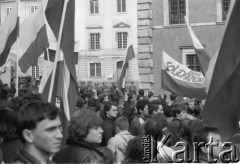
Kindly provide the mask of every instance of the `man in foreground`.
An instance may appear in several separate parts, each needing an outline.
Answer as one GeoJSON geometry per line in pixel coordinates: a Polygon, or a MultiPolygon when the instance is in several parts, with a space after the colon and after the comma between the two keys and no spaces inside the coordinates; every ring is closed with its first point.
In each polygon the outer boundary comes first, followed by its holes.
{"type": "Polygon", "coordinates": [[[19,112],[19,123],[18,132],[20,140],[24,143],[24,149],[17,151],[17,156],[16,163],[29,163],[27,164],[36,163],[46,163],[50,162],[49,158],[52,154],[56,153],[60,150],[62,138],[63,138],[60,117],[59,109],[53,105],[48,103],[40,102],[30,102],[22,107],[19,112]]]}

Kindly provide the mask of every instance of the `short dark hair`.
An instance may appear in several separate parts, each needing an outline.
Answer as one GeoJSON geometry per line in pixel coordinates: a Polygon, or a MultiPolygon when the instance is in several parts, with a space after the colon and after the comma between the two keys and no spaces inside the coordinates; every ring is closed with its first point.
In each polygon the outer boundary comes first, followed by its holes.
{"type": "Polygon", "coordinates": [[[162,113],[159,113],[155,115],[151,118],[154,118],[160,121],[163,127],[163,128],[167,127],[167,120],[166,116],[162,113]]]}
{"type": "Polygon", "coordinates": [[[151,90],[150,92],[149,90],[148,95],[149,98],[153,96],[154,94],[151,90]]]}
{"type": "Polygon", "coordinates": [[[17,115],[14,111],[9,108],[5,108],[0,110],[0,137],[4,139],[5,140],[9,140],[18,138],[17,129],[18,123],[18,119],[17,115]]]}
{"type": "Polygon", "coordinates": [[[163,127],[161,121],[155,118],[150,118],[152,119],[149,119],[146,123],[144,127],[144,134],[146,135],[150,135],[154,138],[152,139],[158,139],[160,140],[162,138],[163,134],[162,129],[163,131],[163,127]]]}
{"type": "Polygon", "coordinates": [[[142,139],[144,137],[140,135],[130,140],[128,143],[126,150],[125,162],[128,163],[141,163],[143,162],[141,156],[143,155],[144,151],[142,139]]]}
{"type": "Polygon", "coordinates": [[[144,96],[144,90],[142,89],[139,90],[139,95],[144,96]]]}
{"type": "Polygon", "coordinates": [[[176,99],[177,98],[177,94],[175,93],[171,93],[170,96],[170,100],[172,100],[172,101],[176,99]]]}
{"type": "Polygon", "coordinates": [[[104,105],[104,113],[106,117],[106,112],[110,110],[112,106],[116,106],[117,108],[117,103],[113,102],[109,101],[111,102],[106,102],[104,105]]]}
{"type": "Polygon", "coordinates": [[[193,138],[194,143],[195,142],[199,142],[208,143],[208,137],[209,133],[219,134],[219,133],[218,129],[214,127],[204,126],[202,127],[201,128],[197,130],[196,134],[193,138]]]}
{"type": "Polygon", "coordinates": [[[178,116],[176,115],[179,114],[183,111],[186,111],[187,110],[184,104],[172,104],[172,109],[173,117],[174,117],[178,116]]]}
{"type": "Polygon", "coordinates": [[[69,138],[75,140],[82,140],[88,135],[89,131],[89,129],[96,127],[98,127],[102,125],[102,118],[99,116],[94,112],[90,110],[82,109],[84,110],[78,110],[73,113],[72,118],[70,123],[69,132],[69,138]]]}
{"type": "Polygon", "coordinates": [[[140,114],[140,111],[138,110],[142,110],[143,111],[145,106],[148,105],[149,105],[149,101],[145,99],[142,99],[138,100],[138,101],[136,105],[136,109],[137,107],[138,114],[140,114]]]}
{"type": "Polygon", "coordinates": [[[47,118],[51,120],[58,118],[56,117],[60,115],[60,110],[54,105],[40,101],[36,101],[34,102],[30,102],[26,104],[21,107],[18,113],[19,124],[18,129],[18,133],[20,140],[24,143],[25,143],[25,139],[23,137],[22,133],[24,129],[32,130],[36,128],[38,122],[40,122],[45,119],[47,118]]]}
{"type": "Polygon", "coordinates": [[[121,130],[128,130],[129,128],[129,123],[127,118],[122,116],[121,116],[117,118],[114,123],[114,126],[116,126],[121,130]]]}

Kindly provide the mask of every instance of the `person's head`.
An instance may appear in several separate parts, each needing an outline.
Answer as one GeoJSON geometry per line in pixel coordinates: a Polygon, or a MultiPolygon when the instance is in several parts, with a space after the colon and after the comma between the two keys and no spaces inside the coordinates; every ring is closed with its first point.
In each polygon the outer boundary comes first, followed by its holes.
{"type": "Polygon", "coordinates": [[[117,106],[117,104],[113,102],[107,102],[104,104],[104,108],[105,116],[109,118],[116,118],[118,113],[117,106]]]}
{"type": "Polygon", "coordinates": [[[152,118],[148,120],[147,121],[144,127],[144,134],[146,135],[150,135],[154,138],[152,139],[156,139],[161,140],[161,139],[163,136],[163,131],[162,133],[163,127],[163,126],[161,122],[161,121],[156,118],[152,118]]]}
{"type": "Polygon", "coordinates": [[[21,107],[21,108],[18,113],[19,122],[18,131],[19,136],[25,147],[43,154],[48,155],[54,154],[60,150],[61,142],[63,137],[62,132],[62,130],[60,118],[60,113],[59,109],[55,106],[49,103],[39,102],[30,102],[21,107]]]}
{"type": "Polygon", "coordinates": [[[176,117],[182,120],[186,119],[187,117],[186,108],[184,104],[173,104],[172,107],[173,117],[176,117]]]}
{"type": "Polygon", "coordinates": [[[177,96],[177,94],[173,93],[171,93],[170,96],[170,100],[172,101],[176,100],[177,96]]]}
{"type": "Polygon", "coordinates": [[[206,154],[210,153],[211,156],[217,158],[219,157],[219,153],[220,153],[222,149],[221,150],[222,144],[222,140],[220,135],[218,129],[213,127],[204,126],[199,129],[198,129],[196,134],[193,139],[195,143],[196,142],[199,142],[197,143],[203,142],[205,144],[209,143],[210,139],[212,140],[212,144],[218,144],[215,146],[213,146],[212,152],[209,152],[209,150],[206,146],[206,145],[200,148],[201,151],[206,154]]]}
{"type": "Polygon", "coordinates": [[[118,133],[122,131],[128,131],[129,127],[129,123],[127,118],[122,116],[119,117],[115,120],[114,125],[116,133],[118,133]]]}
{"type": "Polygon", "coordinates": [[[150,98],[155,94],[151,91],[149,91],[148,94],[148,98],[150,98]]]}
{"type": "Polygon", "coordinates": [[[138,113],[139,114],[140,114],[144,116],[148,116],[149,114],[148,109],[149,105],[149,101],[145,99],[142,99],[138,101],[136,105],[136,106],[138,113]]]}
{"type": "Polygon", "coordinates": [[[144,96],[144,90],[143,89],[139,89],[139,94],[140,96],[144,96]]]}
{"type": "Polygon", "coordinates": [[[134,81],[131,81],[131,84],[134,84],[134,81]]]}
{"type": "Polygon", "coordinates": [[[8,108],[1,109],[0,112],[0,138],[1,138],[5,141],[6,139],[6,141],[18,138],[17,129],[18,123],[18,119],[16,114],[13,109],[6,107],[8,108]]]}
{"type": "Polygon", "coordinates": [[[84,104],[84,100],[79,97],[76,102],[76,108],[82,108],[84,104]]]}
{"type": "Polygon", "coordinates": [[[195,119],[197,120],[187,120],[189,119],[182,121],[182,125],[180,131],[180,136],[186,143],[191,145],[193,142],[193,137],[196,136],[197,130],[201,128],[203,125],[202,121],[195,119]]]}
{"type": "Polygon", "coordinates": [[[189,109],[194,110],[195,106],[195,101],[194,100],[190,100],[188,103],[188,105],[189,109]]]}
{"type": "Polygon", "coordinates": [[[102,127],[102,119],[100,116],[96,115],[96,113],[90,110],[78,110],[73,113],[72,118],[70,123],[69,132],[69,138],[76,141],[76,140],[80,140],[85,141],[92,144],[101,143],[102,141],[102,137],[103,131],[101,125],[102,127]]]}
{"type": "Polygon", "coordinates": [[[167,120],[166,116],[162,113],[159,113],[155,115],[151,118],[154,118],[160,121],[162,126],[162,130],[163,129],[167,127],[167,120]]]}
{"type": "Polygon", "coordinates": [[[141,157],[142,157],[144,153],[144,149],[143,145],[142,136],[140,136],[142,135],[138,136],[130,140],[128,143],[126,151],[126,155],[125,158],[127,163],[141,163],[143,162],[141,157]]]}
{"type": "Polygon", "coordinates": [[[152,108],[154,109],[153,112],[154,115],[160,113],[164,113],[162,102],[160,99],[156,99],[158,100],[153,100],[151,103],[151,105],[155,107],[156,108],[152,108]]]}
{"type": "Polygon", "coordinates": [[[136,101],[136,94],[132,93],[134,92],[129,92],[128,95],[128,102],[131,103],[135,103],[136,101]]]}

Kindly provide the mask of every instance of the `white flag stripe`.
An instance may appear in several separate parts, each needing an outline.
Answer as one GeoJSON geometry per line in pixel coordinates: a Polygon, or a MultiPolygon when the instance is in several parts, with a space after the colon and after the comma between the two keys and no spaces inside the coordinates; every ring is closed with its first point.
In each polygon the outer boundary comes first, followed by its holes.
{"type": "Polygon", "coordinates": [[[187,25],[187,27],[190,33],[194,46],[196,49],[204,49],[204,48],[198,39],[190,26],[188,21],[185,15],[185,21],[187,25]]]}
{"type": "Polygon", "coordinates": [[[64,108],[64,111],[67,119],[70,120],[70,112],[68,98],[68,93],[70,82],[70,72],[66,64],[65,59],[64,61],[63,76],[64,80],[63,78],[63,91],[62,100],[64,108]]]}

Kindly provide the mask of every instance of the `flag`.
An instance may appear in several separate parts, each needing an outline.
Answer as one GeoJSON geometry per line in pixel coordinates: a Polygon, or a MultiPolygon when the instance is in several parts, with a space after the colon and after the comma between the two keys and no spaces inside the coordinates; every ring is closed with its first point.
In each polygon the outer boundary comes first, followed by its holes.
{"type": "Polygon", "coordinates": [[[38,60],[39,56],[43,53],[46,47],[49,47],[49,44],[47,36],[46,26],[44,20],[44,13],[42,5],[41,7],[27,18],[20,25],[19,46],[19,52],[18,56],[19,60],[19,68],[20,66],[22,73],[26,73],[30,66],[35,66],[38,64],[38,60]]]}
{"type": "MultiPolygon", "coordinates": [[[[49,61],[54,62],[55,56],[56,51],[51,49],[46,49],[44,52],[44,60],[47,60],[48,62],[48,57],[47,52],[49,55],[49,61]]],[[[74,60],[75,64],[78,64],[78,52],[74,52],[74,60]]]]}
{"type": "Polygon", "coordinates": [[[211,58],[207,51],[205,49],[200,42],[193,31],[189,25],[189,23],[187,19],[186,20],[186,16],[185,19],[190,35],[193,42],[193,43],[195,50],[196,53],[200,62],[201,67],[204,74],[205,75],[208,68],[209,62],[210,62],[210,58],[211,58]]]}
{"type": "Polygon", "coordinates": [[[134,58],[135,58],[134,49],[133,50],[133,45],[130,45],[127,50],[127,53],[125,57],[125,61],[124,61],[122,69],[118,83],[118,87],[121,89],[122,88],[124,88],[124,79],[126,72],[127,67],[130,60],[134,58]]]}
{"type": "MultiPolygon", "coordinates": [[[[56,74],[54,78],[54,82],[53,91],[52,95],[51,102],[55,103],[55,98],[58,97],[61,99],[61,103],[65,113],[67,119],[70,120],[71,111],[75,110],[77,91],[76,72],[75,68],[74,57],[74,24],[75,0],[69,0],[67,4],[66,12],[62,35],[62,38],[60,46],[60,54],[57,63],[56,74]]],[[[45,13],[48,22],[56,38],[58,38],[64,3],[64,0],[49,0],[47,6],[45,13]]],[[[43,99],[46,100],[47,97],[48,99],[51,78],[52,74],[47,82],[42,94],[43,99]]]]}
{"type": "Polygon", "coordinates": [[[237,129],[240,118],[240,109],[239,111],[240,103],[240,66],[240,29],[240,1],[236,0],[231,2],[229,10],[229,16],[228,23],[226,23],[226,27],[224,35],[219,52],[217,57],[207,98],[205,106],[203,112],[203,122],[210,126],[218,128],[222,138],[224,142],[231,137],[237,129]]]}
{"type": "Polygon", "coordinates": [[[0,28],[0,39],[0,67],[4,65],[6,61],[11,48],[15,41],[16,41],[18,33],[18,2],[16,2],[16,4],[11,11],[6,19],[3,23],[0,28]]]}
{"type": "Polygon", "coordinates": [[[191,70],[185,66],[181,64],[168,55],[167,53],[163,51],[162,58],[162,88],[168,91],[173,92],[181,96],[192,98],[197,98],[201,99],[206,98],[206,94],[205,89],[203,84],[204,78],[202,73],[191,70]]]}

